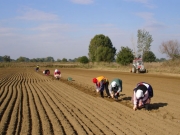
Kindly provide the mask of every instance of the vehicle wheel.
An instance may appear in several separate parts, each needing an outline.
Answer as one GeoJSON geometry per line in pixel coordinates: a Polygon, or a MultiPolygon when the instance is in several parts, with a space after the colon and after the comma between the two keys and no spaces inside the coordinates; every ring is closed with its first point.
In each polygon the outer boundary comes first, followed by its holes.
{"type": "Polygon", "coordinates": [[[140,73],[139,69],[138,68],[136,73],[140,73]]]}
{"type": "Polygon", "coordinates": [[[136,73],[136,68],[134,67],[132,67],[132,73],[136,73]]]}

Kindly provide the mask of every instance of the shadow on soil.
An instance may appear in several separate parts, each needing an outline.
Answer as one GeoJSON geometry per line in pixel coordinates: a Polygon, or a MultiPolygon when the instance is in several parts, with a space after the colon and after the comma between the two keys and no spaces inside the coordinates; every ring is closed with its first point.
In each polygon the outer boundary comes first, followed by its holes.
{"type": "Polygon", "coordinates": [[[149,105],[149,110],[157,110],[161,107],[163,107],[169,105],[166,103],[154,103],[149,105]]]}

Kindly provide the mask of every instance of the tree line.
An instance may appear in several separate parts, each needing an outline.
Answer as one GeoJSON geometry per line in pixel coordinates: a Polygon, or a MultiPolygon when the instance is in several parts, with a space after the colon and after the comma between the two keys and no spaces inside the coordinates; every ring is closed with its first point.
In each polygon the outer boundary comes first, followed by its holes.
{"type": "MultiPolygon", "coordinates": [[[[127,46],[121,46],[119,51],[117,53],[117,50],[113,45],[109,37],[102,34],[96,35],[92,38],[90,42],[89,47],[88,57],[86,56],[81,56],[77,58],[72,59],[68,59],[64,58],[55,60],[58,62],[78,62],[82,63],[97,62],[116,62],[122,65],[126,65],[132,63],[133,59],[137,58],[141,58],[144,62],[153,62],[157,61],[157,62],[166,60],[165,58],[157,59],[155,55],[151,50],[151,44],[153,41],[152,35],[150,35],[150,33],[144,29],[139,29],[137,32],[137,53],[135,47],[134,50],[133,50],[127,46]]],[[[171,41],[161,42],[163,43],[159,46],[159,50],[162,54],[166,54],[168,58],[172,59],[172,60],[176,59],[180,59],[180,44],[175,40],[169,40],[171,41]]],[[[9,57],[11,56],[6,55],[4,56],[0,56],[0,62],[13,62],[11,61],[20,62],[55,62],[54,58],[50,56],[45,58],[35,58],[31,59],[24,57],[20,56],[18,59],[14,60],[9,57]]]]}

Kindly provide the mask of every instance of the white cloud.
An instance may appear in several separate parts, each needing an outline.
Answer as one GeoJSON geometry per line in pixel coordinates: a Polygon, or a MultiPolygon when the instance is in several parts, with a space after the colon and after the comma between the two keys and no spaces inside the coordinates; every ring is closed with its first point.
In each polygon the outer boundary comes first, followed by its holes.
{"type": "Polygon", "coordinates": [[[30,20],[35,21],[33,20],[38,21],[54,21],[59,19],[57,15],[50,13],[48,13],[34,9],[30,8],[26,8],[22,11],[19,11],[23,14],[20,16],[16,17],[16,19],[28,20],[28,21],[30,20]]]}
{"type": "Polygon", "coordinates": [[[143,27],[147,29],[145,30],[151,31],[167,27],[166,25],[160,22],[156,21],[155,17],[154,19],[154,14],[149,12],[138,12],[140,13],[136,13],[134,14],[140,17],[145,20],[143,27]]]}
{"type": "Polygon", "coordinates": [[[123,1],[133,2],[140,3],[149,8],[154,8],[156,6],[154,5],[149,2],[151,0],[125,0],[123,1]]]}
{"type": "Polygon", "coordinates": [[[57,31],[62,32],[68,32],[71,28],[71,26],[67,24],[53,23],[45,23],[43,24],[42,24],[37,27],[30,28],[30,30],[34,31],[45,32],[59,32],[57,31]]]}
{"type": "Polygon", "coordinates": [[[70,0],[74,3],[81,4],[89,4],[93,3],[93,0],[70,0]]]}

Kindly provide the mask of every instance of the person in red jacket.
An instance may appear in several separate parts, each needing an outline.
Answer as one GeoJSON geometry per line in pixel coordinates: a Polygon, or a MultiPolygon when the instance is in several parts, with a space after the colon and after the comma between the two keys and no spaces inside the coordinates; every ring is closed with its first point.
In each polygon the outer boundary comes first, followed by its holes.
{"type": "Polygon", "coordinates": [[[61,75],[61,72],[57,69],[56,68],[54,72],[54,76],[56,79],[60,79],[61,75]]]}

